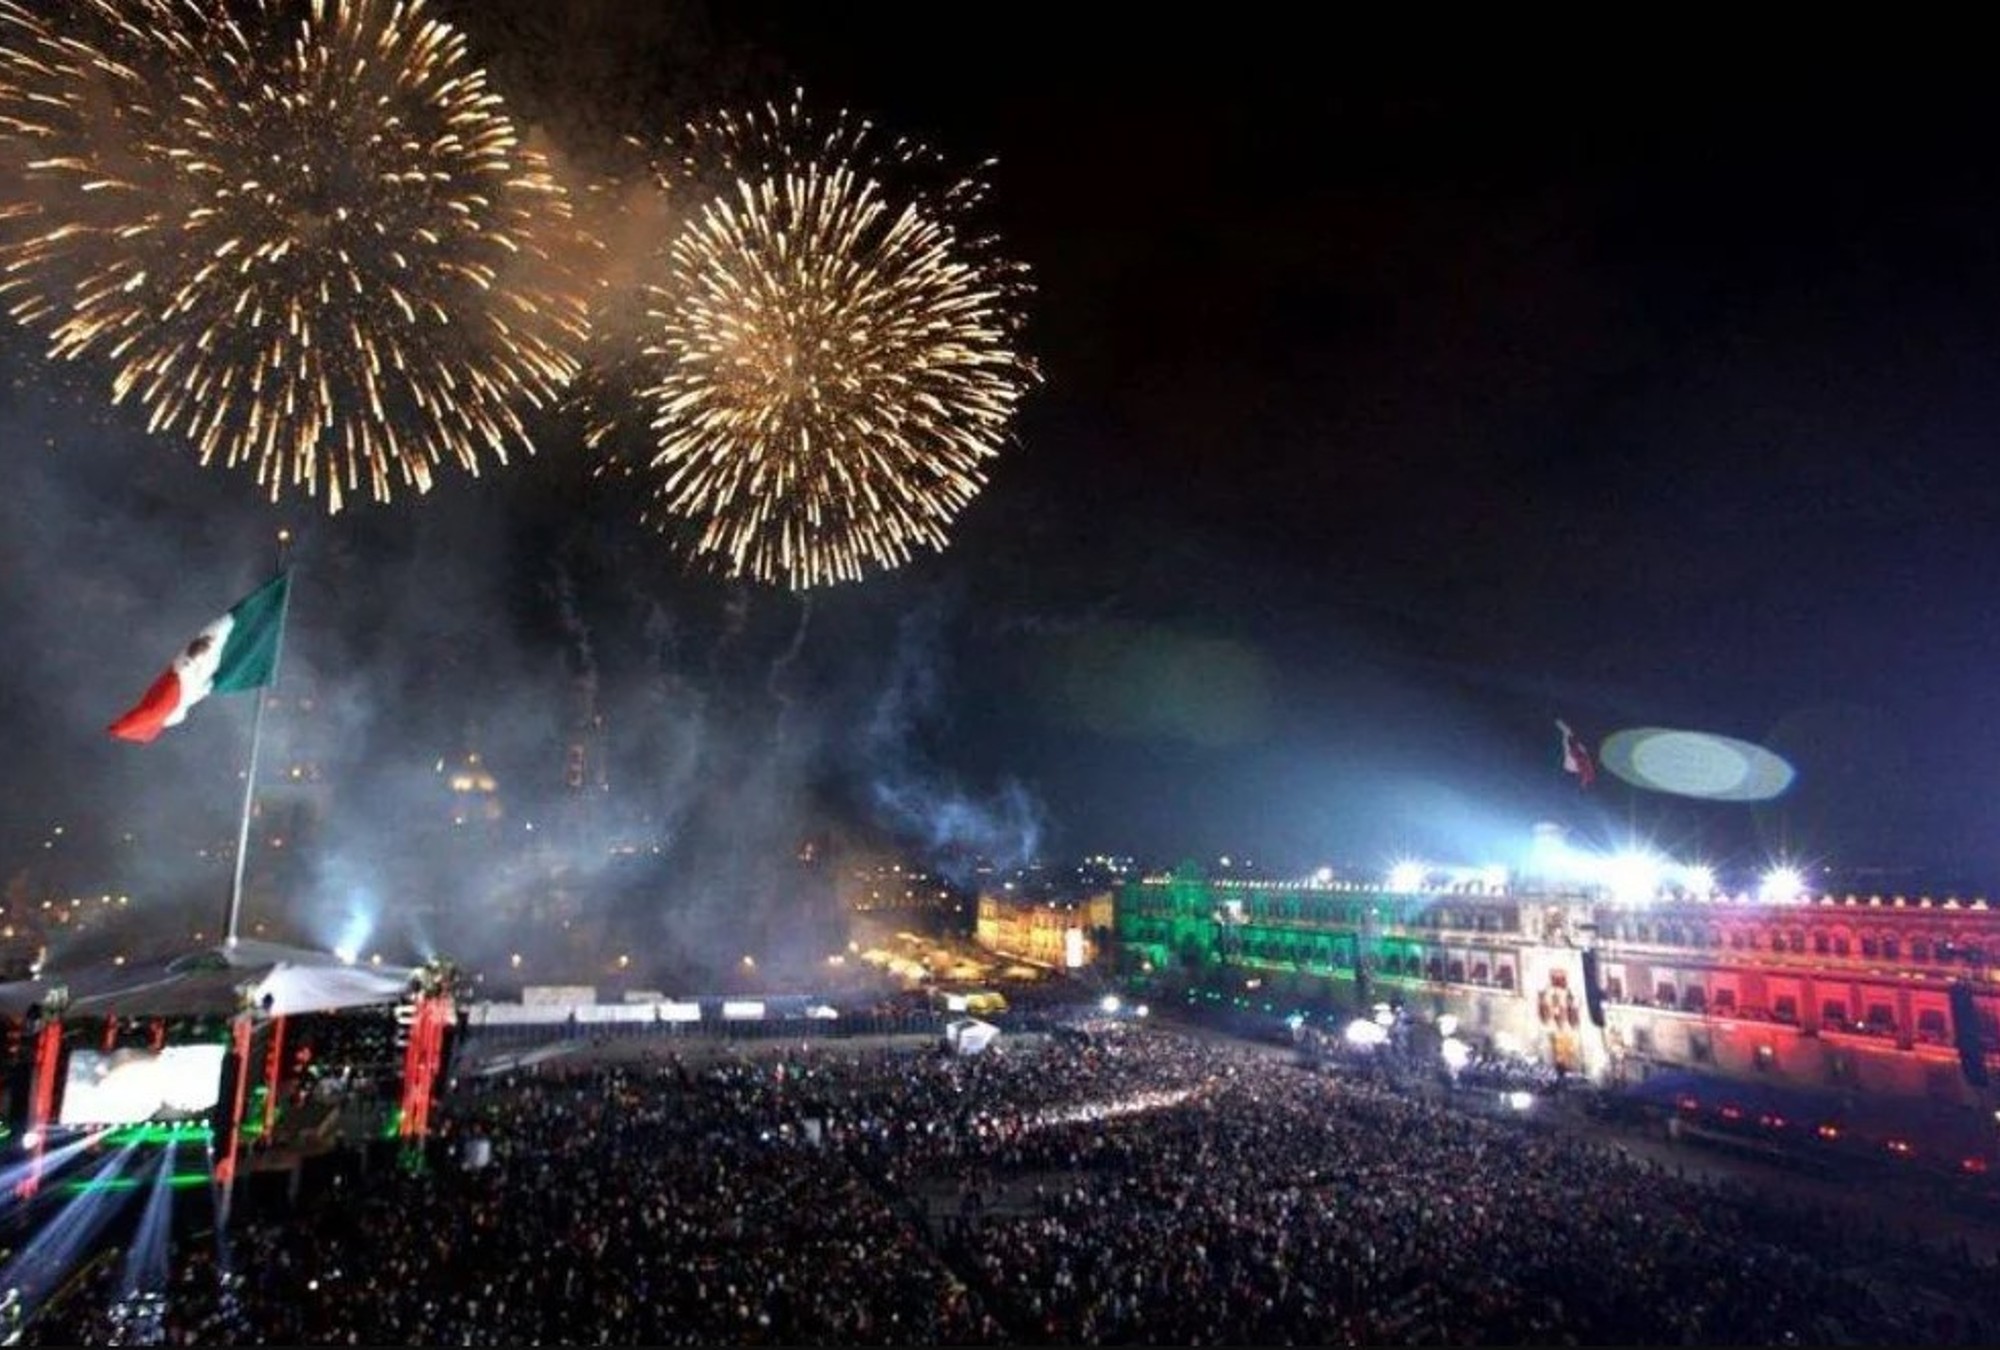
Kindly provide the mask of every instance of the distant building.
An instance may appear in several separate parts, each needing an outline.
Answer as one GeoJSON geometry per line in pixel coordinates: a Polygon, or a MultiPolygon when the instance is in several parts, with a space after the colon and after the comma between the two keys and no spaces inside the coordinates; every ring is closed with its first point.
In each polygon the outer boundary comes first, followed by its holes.
{"type": "Polygon", "coordinates": [[[439,759],[434,770],[448,792],[444,803],[452,829],[467,837],[486,843],[496,839],[506,814],[497,779],[477,751],[469,750],[455,760],[439,759]]]}
{"type": "Polygon", "coordinates": [[[860,855],[849,859],[840,869],[836,886],[837,903],[844,912],[910,926],[967,930],[977,905],[967,893],[936,873],[901,860],[877,855],[860,855]]]}
{"type": "Polygon", "coordinates": [[[1024,897],[1004,891],[987,891],[979,897],[975,937],[979,945],[997,955],[1049,968],[1074,969],[1095,964],[1103,955],[1103,948],[1114,921],[1114,897],[1109,890],[1084,900],[1060,901],[1024,897]]]}

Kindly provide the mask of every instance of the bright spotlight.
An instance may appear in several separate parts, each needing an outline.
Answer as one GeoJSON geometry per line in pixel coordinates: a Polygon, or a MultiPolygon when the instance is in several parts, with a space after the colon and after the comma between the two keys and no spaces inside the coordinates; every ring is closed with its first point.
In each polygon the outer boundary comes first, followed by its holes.
{"type": "Polygon", "coordinates": [[[1424,889],[1429,869],[1425,863],[1418,861],[1403,861],[1393,865],[1388,875],[1387,884],[1389,890],[1396,893],[1415,893],[1424,889]]]}
{"type": "Polygon", "coordinates": [[[42,1142],[42,1133],[36,1130],[27,1130],[21,1137],[23,1147],[31,1150],[40,1146],[42,1142]]]}
{"type": "Polygon", "coordinates": [[[1471,1050],[1467,1043],[1454,1036],[1446,1036],[1441,1045],[1441,1055],[1448,1069],[1455,1074],[1463,1070],[1471,1060],[1471,1050]]]}
{"type": "Polygon", "coordinates": [[[1797,899],[1805,893],[1805,880],[1799,869],[1786,865],[1779,865],[1768,870],[1762,877],[1759,887],[1759,899],[1768,902],[1783,902],[1797,899]]]}
{"type": "Polygon", "coordinates": [[[1454,1037],[1459,1025],[1459,1019],[1455,1014],[1445,1013],[1439,1015],[1436,1020],[1436,1026],[1441,1036],[1448,1038],[1454,1037]]]}
{"type": "Polygon", "coordinates": [[[339,961],[345,965],[354,965],[359,956],[358,947],[352,944],[343,944],[336,947],[334,953],[339,961]]]}
{"type": "Polygon", "coordinates": [[[1682,870],[1683,884],[1688,893],[1694,897],[1706,899],[1716,893],[1716,876],[1711,868],[1701,865],[1690,865],[1682,870]]]}
{"type": "Polygon", "coordinates": [[[1654,899],[1660,890],[1663,868],[1659,858],[1643,850],[1632,850],[1615,855],[1603,862],[1603,878],[1614,900],[1629,903],[1645,902],[1654,899]]]}
{"type": "Polygon", "coordinates": [[[1135,1016],[1142,1019],[1149,1016],[1149,1009],[1148,1005],[1142,1004],[1136,1007],[1134,1011],[1135,1016]]]}
{"type": "Polygon", "coordinates": [[[1356,1048],[1374,1048],[1386,1043],[1389,1037],[1387,1029],[1368,1019],[1358,1018],[1349,1023],[1344,1033],[1344,1039],[1349,1046],[1356,1048]]]}
{"type": "Polygon", "coordinates": [[[1099,1006],[1102,1012],[1108,1015],[1117,1013],[1121,1005],[1119,998],[1114,994],[1106,994],[1100,999],[1099,1006]]]}
{"type": "Polygon", "coordinates": [[[1516,1090],[1507,1094],[1507,1103],[1515,1111],[1527,1111],[1533,1104],[1534,1098],[1532,1093],[1524,1090],[1516,1090]]]}

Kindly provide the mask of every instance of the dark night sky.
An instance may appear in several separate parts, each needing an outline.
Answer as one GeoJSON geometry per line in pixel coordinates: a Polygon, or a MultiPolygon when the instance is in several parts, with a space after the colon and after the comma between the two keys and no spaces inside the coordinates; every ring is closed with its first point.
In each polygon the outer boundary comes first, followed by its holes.
{"type": "Polygon", "coordinates": [[[1653,72],[1563,57],[1472,66],[1413,43],[1334,43],[1304,27],[1076,32],[1050,17],[958,41],[863,6],[805,33],[795,17],[768,23],[799,77],[960,146],[995,155],[1008,235],[1039,269],[1036,339],[1051,381],[1022,426],[1024,446],[960,536],[960,561],[999,611],[1037,607],[1083,625],[1084,638],[1020,645],[982,693],[1004,730],[991,760],[1057,782],[1088,781],[1077,809],[1127,820],[1164,848],[1181,838],[1309,853],[1317,830],[1363,852],[1436,837],[1381,799],[1460,790],[1501,815],[1541,809],[1598,834],[1612,827],[1547,787],[1553,714],[1598,735],[1635,723],[1701,728],[1759,740],[1791,756],[1802,776],[1781,808],[1687,811],[1613,787],[1603,805],[1746,863],[1779,846],[1853,866],[1919,867],[1938,884],[1992,876],[1986,678],[1994,632],[1984,600],[1994,510],[1996,181],[1988,140],[1996,103],[1938,74],[1926,85],[1864,69],[1655,58],[1653,72]],[[1245,738],[1050,738],[1049,666],[1136,630],[1168,643],[1223,643],[1263,670],[1267,713],[1245,738]]]}
{"type": "MultiPolygon", "coordinates": [[[[737,754],[779,776],[780,818],[829,815],[908,835],[926,809],[1029,822],[1038,849],[1377,864],[1413,848],[1476,864],[1551,817],[1606,843],[1633,826],[1745,870],[1780,850],[1921,885],[1988,887],[2000,874],[1992,817],[1996,628],[1989,616],[2000,426],[2000,191],[1990,147],[2000,96],[1968,85],[1680,66],[1582,75],[1567,57],[1481,69],[1310,29],[1101,31],[1035,8],[914,23],[905,7],[732,4],[710,11],[516,1],[455,5],[504,92],[559,145],[801,85],[815,103],[853,107],[968,162],[996,156],[994,223],[1037,276],[1028,340],[1047,377],[946,554],[813,600],[795,658],[798,601],[679,573],[553,443],[527,468],[332,521],[266,508],[250,483],[198,472],[115,419],[88,425],[25,357],[7,430],[25,491],[9,496],[0,601],[21,662],[0,690],[18,745],[3,775],[11,845],[36,838],[53,811],[134,811],[156,775],[98,731],[188,630],[232,598],[274,522],[299,524],[321,618],[305,637],[369,709],[370,753],[456,738],[468,707],[510,706],[577,662],[547,566],[573,581],[634,781],[692,818],[733,819],[741,805],[686,807],[727,764],[673,759],[679,716],[761,681],[785,716],[812,707],[810,735],[759,723],[785,755],[737,754]],[[1634,724],[1700,728],[1769,744],[1799,769],[1794,791],[1771,806],[1696,807],[1606,781],[1587,799],[1557,769],[1556,715],[1594,739],[1634,724]],[[83,576],[122,599],[88,652],[54,634],[83,576]],[[54,680],[75,691],[58,718],[29,695],[54,680]],[[65,443],[58,457],[25,442],[27,418],[65,443]]],[[[518,738],[521,766],[543,763],[547,726],[518,738]]]]}

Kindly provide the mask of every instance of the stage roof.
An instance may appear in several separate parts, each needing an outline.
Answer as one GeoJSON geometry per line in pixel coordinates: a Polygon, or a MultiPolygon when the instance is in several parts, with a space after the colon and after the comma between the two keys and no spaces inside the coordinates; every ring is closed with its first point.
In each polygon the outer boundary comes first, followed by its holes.
{"type": "Polygon", "coordinates": [[[348,965],[329,953],[245,939],[233,946],[200,949],[167,959],[119,966],[105,962],[63,971],[45,971],[36,979],[0,984],[0,1012],[19,1018],[33,1005],[46,1003],[52,990],[64,987],[69,995],[66,1017],[146,1017],[229,1016],[248,1004],[261,1007],[268,995],[273,1016],[390,1004],[402,997],[412,973],[409,968],[348,965]]]}

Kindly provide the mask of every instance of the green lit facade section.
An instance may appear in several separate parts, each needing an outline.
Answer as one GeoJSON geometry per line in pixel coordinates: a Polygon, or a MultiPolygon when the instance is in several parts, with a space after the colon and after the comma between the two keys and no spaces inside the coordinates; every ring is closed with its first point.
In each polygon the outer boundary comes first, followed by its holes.
{"type": "Polygon", "coordinates": [[[1186,865],[1166,879],[1129,882],[1117,893],[1114,920],[1120,973],[1134,990],[1163,995],[1184,990],[1199,998],[1215,995],[1245,1005],[1354,1004],[1366,999],[1405,996],[1452,973],[1436,967],[1439,941],[1447,929],[1462,938],[1504,942],[1518,932],[1518,909],[1506,898],[1394,893],[1379,887],[1212,880],[1186,865]]]}

